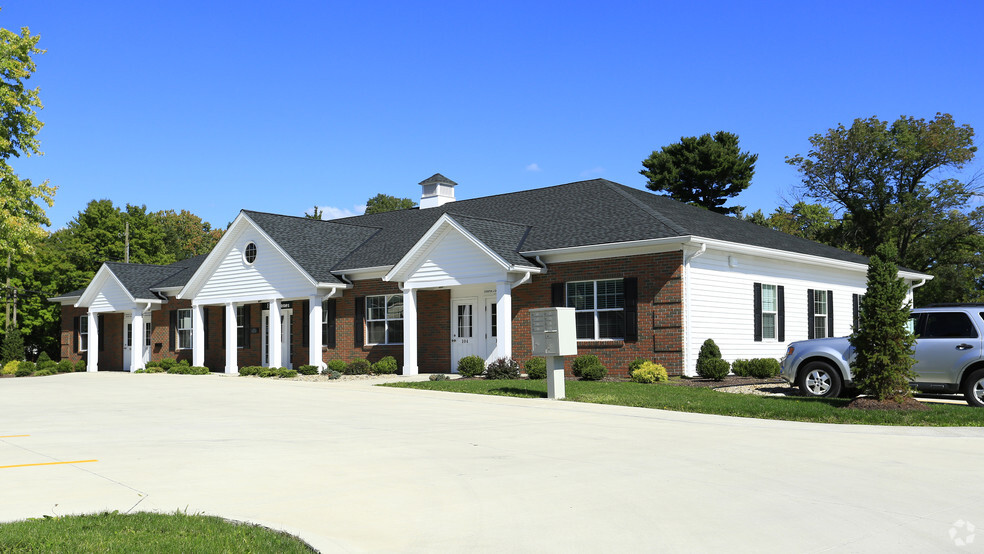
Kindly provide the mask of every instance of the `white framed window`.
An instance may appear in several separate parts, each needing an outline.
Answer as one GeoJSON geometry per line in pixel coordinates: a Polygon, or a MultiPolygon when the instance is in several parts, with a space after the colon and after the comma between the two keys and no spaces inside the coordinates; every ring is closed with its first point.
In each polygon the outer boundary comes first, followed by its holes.
{"type": "Polygon", "coordinates": [[[624,338],[624,308],[625,304],[624,283],[622,279],[611,279],[606,280],[567,282],[567,307],[574,307],[577,340],[603,340],[624,338]]]}
{"type": "Polygon", "coordinates": [[[84,352],[88,350],[88,328],[89,322],[87,316],[81,316],[79,320],[78,339],[79,351],[84,352]]]}
{"type": "Polygon", "coordinates": [[[192,330],[193,326],[192,321],[192,309],[179,309],[177,312],[177,325],[178,349],[191,349],[193,345],[192,330]]]}
{"type": "Polygon", "coordinates": [[[366,316],[367,344],[403,344],[403,294],[397,294],[393,295],[370,296],[366,297],[366,316]]]}
{"type": "Polygon", "coordinates": [[[813,308],[814,316],[811,324],[813,328],[813,338],[826,338],[828,329],[828,319],[829,309],[828,311],[829,300],[828,295],[826,290],[814,290],[813,295],[813,308]]]}
{"type": "Polygon", "coordinates": [[[762,339],[777,340],[778,301],[777,298],[777,285],[762,284],[761,289],[762,339]]]}
{"type": "Polygon", "coordinates": [[[322,300],[322,346],[328,346],[329,331],[330,327],[329,316],[329,306],[330,300],[322,300]]]}
{"type": "Polygon", "coordinates": [[[252,265],[255,261],[257,254],[257,247],[254,242],[250,242],[245,246],[244,253],[244,260],[247,264],[252,265]]]}
{"type": "Polygon", "coordinates": [[[245,348],[246,335],[247,331],[245,324],[245,314],[246,306],[235,306],[236,328],[237,348],[245,348]]]}
{"type": "Polygon", "coordinates": [[[145,323],[144,346],[151,346],[152,322],[150,321],[150,317],[148,314],[147,319],[145,323]]]}

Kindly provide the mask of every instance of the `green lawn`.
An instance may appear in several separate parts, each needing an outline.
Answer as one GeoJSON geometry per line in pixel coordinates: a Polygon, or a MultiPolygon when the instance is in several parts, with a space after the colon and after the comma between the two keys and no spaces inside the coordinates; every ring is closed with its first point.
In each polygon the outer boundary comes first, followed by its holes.
{"type": "MultiPolygon", "coordinates": [[[[571,401],[618,405],[753,418],[829,423],[913,426],[984,426],[984,410],[963,405],[933,404],[930,411],[883,411],[848,409],[843,407],[850,401],[845,399],[814,399],[790,397],[770,397],[719,392],[712,389],[661,384],[641,384],[630,382],[608,382],[566,381],[566,399],[571,401]]],[[[498,380],[468,379],[462,380],[411,382],[380,385],[442,391],[533,398],[546,398],[546,381],[516,380],[498,380]]]]}
{"type": "Polygon", "coordinates": [[[294,536],[257,526],[232,523],[217,517],[196,515],[143,513],[121,514],[115,512],[78,516],[55,517],[0,524],[0,551],[7,553],[67,553],[90,552],[113,553],[238,553],[242,552],[263,553],[311,553],[312,549],[294,536]]]}

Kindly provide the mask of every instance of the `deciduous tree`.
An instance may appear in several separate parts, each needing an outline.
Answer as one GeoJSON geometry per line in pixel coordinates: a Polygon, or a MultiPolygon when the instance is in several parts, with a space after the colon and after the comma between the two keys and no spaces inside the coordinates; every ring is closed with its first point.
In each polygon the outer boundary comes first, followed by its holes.
{"type": "Polygon", "coordinates": [[[373,214],[392,211],[408,209],[416,207],[416,203],[412,199],[406,198],[399,198],[381,193],[371,198],[367,201],[365,214],[373,214]]]}

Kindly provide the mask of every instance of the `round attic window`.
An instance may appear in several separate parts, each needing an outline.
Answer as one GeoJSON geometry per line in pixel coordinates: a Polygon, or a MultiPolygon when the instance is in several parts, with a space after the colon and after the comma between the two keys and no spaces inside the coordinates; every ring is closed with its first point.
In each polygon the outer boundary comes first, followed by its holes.
{"type": "Polygon", "coordinates": [[[254,242],[249,242],[246,246],[244,254],[244,258],[247,264],[251,264],[255,261],[257,253],[257,248],[254,242]]]}

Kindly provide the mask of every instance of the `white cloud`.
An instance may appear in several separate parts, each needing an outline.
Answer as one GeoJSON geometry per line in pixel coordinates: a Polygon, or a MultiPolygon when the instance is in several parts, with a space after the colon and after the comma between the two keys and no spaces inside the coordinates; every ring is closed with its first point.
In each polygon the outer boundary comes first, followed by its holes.
{"type": "Polygon", "coordinates": [[[531,163],[525,167],[526,171],[537,172],[541,171],[541,169],[537,163],[531,163]]]}
{"type": "Polygon", "coordinates": [[[581,172],[580,175],[582,177],[589,177],[599,175],[604,173],[605,169],[601,167],[593,167],[595,168],[588,169],[581,172]]]}
{"type": "MultiPolygon", "coordinates": [[[[352,209],[342,208],[331,206],[317,206],[322,213],[322,220],[328,220],[354,216],[364,214],[366,207],[365,205],[355,205],[352,209]]],[[[304,214],[310,214],[312,210],[307,210],[304,214]]]]}

